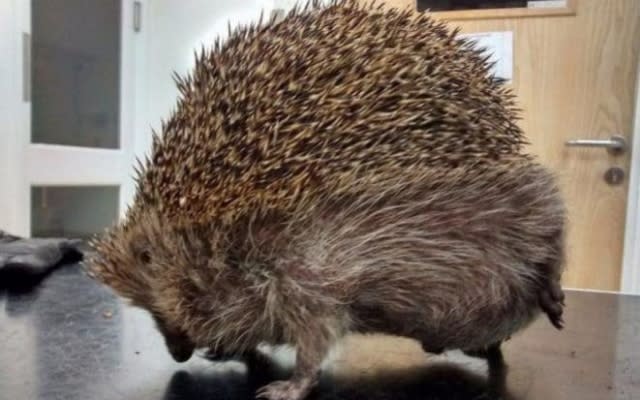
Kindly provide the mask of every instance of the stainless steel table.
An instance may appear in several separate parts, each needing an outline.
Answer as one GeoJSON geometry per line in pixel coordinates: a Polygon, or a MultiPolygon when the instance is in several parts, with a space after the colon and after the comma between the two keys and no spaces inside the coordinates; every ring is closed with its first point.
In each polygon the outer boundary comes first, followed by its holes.
{"type": "MultiPolygon", "coordinates": [[[[71,265],[56,271],[33,290],[25,292],[0,292],[0,399],[83,399],[251,399],[257,386],[286,373],[289,354],[275,351],[273,363],[258,364],[248,369],[241,362],[212,363],[198,356],[184,364],[174,363],[166,351],[163,342],[146,313],[124,306],[104,288],[97,285],[82,274],[77,266],[71,265]]],[[[640,297],[582,292],[568,292],[565,330],[559,333],[543,318],[505,345],[505,356],[508,367],[506,399],[558,400],[563,399],[599,400],[620,399],[640,399],[640,297]]],[[[436,357],[424,354],[415,342],[404,339],[377,337],[355,337],[348,339],[327,363],[320,388],[310,397],[319,399],[488,399],[485,363],[454,353],[436,357]]]]}

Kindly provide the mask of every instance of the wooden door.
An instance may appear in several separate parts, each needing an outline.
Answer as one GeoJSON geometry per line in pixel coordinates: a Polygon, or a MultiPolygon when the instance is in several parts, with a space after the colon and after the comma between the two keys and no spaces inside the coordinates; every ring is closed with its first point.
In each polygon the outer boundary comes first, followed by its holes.
{"type": "MultiPolygon", "coordinates": [[[[567,148],[564,142],[574,139],[609,139],[613,134],[623,135],[629,144],[631,140],[640,43],[640,0],[572,0],[573,12],[546,15],[506,12],[475,12],[449,13],[433,13],[436,17],[448,19],[452,25],[460,26],[464,32],[514,31],[514,79],[512,83],[524,113],[521,125],[532,142],[530,150],[558,175],[569,208],[568,261],[564,282],[565,287],[607,290],[620,290],[628,178],[619,186],[609,186],[602,177],[610,167],[621,167],[628,176],[630,163],[629,152],[614,157],[602,148],[567,148]]],[[[386,0],[389,5],[397,7],[415,7],[415,0],[386,0]]]]}

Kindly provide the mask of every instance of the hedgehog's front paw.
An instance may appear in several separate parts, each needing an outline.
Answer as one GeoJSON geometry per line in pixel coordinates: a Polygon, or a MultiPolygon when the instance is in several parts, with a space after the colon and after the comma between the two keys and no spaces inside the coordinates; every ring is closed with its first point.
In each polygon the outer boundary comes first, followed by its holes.
{"type": "Polygon", "coordinates": [[[312,383],[310,379],[275,381],[259,389],[255,398],[270,400],[302,400],[308,395],[312,387],[312,383]]]}
{"type": "Polygon", "coordinates": [[[222,361],[226,361],[228,357],[224,353],[220,352],[215,349],[211,348],[208,348],[202,355],[203,358],[209,361],[215,362],[222,361]]]}

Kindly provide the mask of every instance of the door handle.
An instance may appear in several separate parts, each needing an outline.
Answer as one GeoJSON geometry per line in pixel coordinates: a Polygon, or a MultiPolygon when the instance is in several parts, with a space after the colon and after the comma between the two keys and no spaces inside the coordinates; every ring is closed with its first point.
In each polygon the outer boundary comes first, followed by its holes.
{"type": "Polygon", "coordinates": [[[614,155],[620,155],[624,154],[627,149],[627,143],[624,137],[617,135],[613,135],[610,139],[606,140],[592,139],[582,139],[570,140],[565,143],[566,146],[571,147],[597,147],[604,148],[610,153],[614,155]]]}

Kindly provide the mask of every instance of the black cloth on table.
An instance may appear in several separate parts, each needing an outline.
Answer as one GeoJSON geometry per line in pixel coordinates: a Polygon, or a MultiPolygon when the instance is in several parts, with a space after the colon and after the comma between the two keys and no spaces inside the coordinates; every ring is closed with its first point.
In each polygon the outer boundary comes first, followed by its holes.
{"type": "Polygon", "coordinates": [[[76,262],[82,259],[82,252],[80,248],[82,240],[78,239],[56,238],[24,238],[13,235],[0,230],[0,289],[27,289],[38,283],[55,268],[63,264],[76,262]]]}

